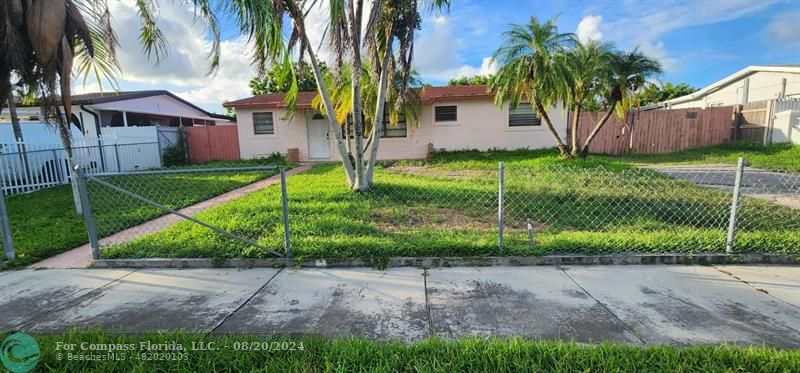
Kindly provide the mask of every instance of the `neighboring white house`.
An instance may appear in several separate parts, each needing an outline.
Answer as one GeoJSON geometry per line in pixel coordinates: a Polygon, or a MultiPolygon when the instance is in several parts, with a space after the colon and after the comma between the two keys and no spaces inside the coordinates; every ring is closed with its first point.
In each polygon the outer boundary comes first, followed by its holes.
{"type": "Polygon", "coordinates": [[[674,109],[683,108],[701,108],[736,105],[765,100],[792,98],[800,98],[800,64],[784,65],[749,66],[694,93],[669,100],[654,106],[674,109]]]}
{"type": "MultiPolygon", "coordinates": [[[[208,112],[164,90],[153,91],[115,92],[83,94],[72,96],[71,134],[72,160],[88,173],[130,171],[162,167],[162,150],[177,142],[177,126],[234,124],[233,118],[208,112]]],[[[18,105],[17,111],[24,142],[16,139],[12,129],[9,109],[0,112],[0,175],[6,194],[22,193],[68,182],[67,158],[58,131],[44,120],[40,107],[18,105]]]]}
{"type": "MultiPolygon", "coordinates": [[[[157,141],[153,131],[132,129],[136,127],[149,127],[166,126],[171,127],[201,125],[233,124],[233,118],[208,112],[165,90],[151,90],[147,91],[129,91],[81,94],[72,96],[72,116],[69,121],[83,132],[86,138],[95,138],[99,135],[105,136],[136,137],[153,137],[148,141],[157,141]]],[[[20,121],[24,123],[42,123],[40,107],[19,105],[18,110],[20,121]]],[[[0,124],[10,124],[9,112],[6,108],[0,117],[0,124]]],[[[38,139],[26,139],[26,141],[34,141],[38,139]]]]}
{"type": "MultiPolygon", "coordinates": [[[[510,111],[507,104],[501,108],[493,105],[493,99],[484,85],[466,86],[426,87],[420,93],[423,103],[416,128],[402,121],[396,126],[386,126],[380,144],[378,158],[383,160],[394,159],[418,159],[427,157],[430,148],[437,150],[548,148],[557,145],[552,136],[541,124],[538,117],[531,110],[530,105],[520,104],[519,108],[510,111]]],[[[264,156],[277,152],[285,154],[291,149],[298,149],[300,161],[321,161],[337,159],[335,144],[328,132],[328,121],[310,106],[316,92],[301,92],[298,98],[297,111],[292,118],[286,118],[287,112],[283,94],[267,94],[225,103],[225,107],[235,108],[238,130],[241,157],[246,159],[264,156]]],[[[567,129],[567,113],[559,107],[552,107],[548,113],[559,135],[564,139],[567,129]]]]}

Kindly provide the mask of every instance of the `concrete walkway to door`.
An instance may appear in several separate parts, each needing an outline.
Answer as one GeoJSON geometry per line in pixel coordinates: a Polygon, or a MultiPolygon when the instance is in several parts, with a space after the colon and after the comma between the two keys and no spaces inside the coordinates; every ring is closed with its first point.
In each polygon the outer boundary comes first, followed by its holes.
{"type": "Polygon", "coordinates": [[[35,333],[61,332],[72,328],[97,328],[126,333],[165,330],[184,330],[202,333],[317,335],[331,338],[354,335],[380,340],[418,341],[431,336],[450,338],[469,336],[574,340],[578,342],[610,341],[636,345],[662,344],[679,345],[734,343],[741,345],[765,345],[784,348],[800,348],[800,266],[691,266],[671,265],[649,266],[606,266],[464,267],[425,269],[407,267],[378,270],[367,268],[327,269],[267,268],[243,269],[218,268],[202,269],[119,269],[27,270],[0,272],[0,330],[20,330],[35,333]]]}
{"type": "MultiPolygon", "coordinates": [[[[208,209],[231,201],[280,182],[279,174],[225,193],[182,209],[178,211],[184,214],[191,216],[208,209]]],[[[88,243],[81,246],[28,266],[28,268],[87,268],[92,262],[90,247],[88,243]]],[[[143,235],[150,234],[167,228],[179,222],[183,219],[174,214],[169,214],[113,234],[105,239],[118,243],[127,242],[143,235]]],[[[286,171],[287,177],[307,170],[312,166],[304,165],[286,171]]]]}

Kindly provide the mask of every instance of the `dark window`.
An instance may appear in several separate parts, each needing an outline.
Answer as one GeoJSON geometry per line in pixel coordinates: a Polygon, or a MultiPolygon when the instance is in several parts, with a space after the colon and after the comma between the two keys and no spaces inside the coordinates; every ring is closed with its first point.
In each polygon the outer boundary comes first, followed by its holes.
{"type": "Polygon", "coordinates": [[[313,115],[312,120],[326,119],[325,118],[321,113],[320,113],[318,112],[313,115]]]}
{"type": "Polygon", "coordinates": [[[527,102],[521,102],[517,108],[509,110],[509,127],[539,126],[541,125],[541,122],[531,106],[531,104],[527,102]]]}
{"type": "Polygon", "coordinates": [[[115,112],[112,116],[110,120],[110,127],[123,127],[124,125],[124,121],[123,114],[120,112],[115,112]]]}
{"type": "Polygon", "coordinates": [[[406,121],[405,114],[399,114],[398,121],[395,125],[391,125],[389,121],[389,115],[388,111],[384,111],[383,130],[383,135],[380,137],[387,138],[403,138],[407,136],[407,125],[406,121]]]}
{"type": "Polygon", "coordinates": [[[687,112],[686,114],[686,118],[689,119],[696,119],[697,117],[697,112],[687,112]]]}
{"type": "Polygon", "coordinates": [[[215,125],[215,122],[211,120],[199,119],[193,119],[193,125],[198,126],[202,126],[200,125],[206,126],[210,126],[215,125]]]}
{"type": "Polygon", "coordinates": [[[435,122],[456,121],[457,119],[457,106],[454,105],[450,106],[435,106],[435,122]]]}
{"type": "Polygon", "coordinates": [[[274,129],[273,112],[261,112],[259,113],[253,113],[254,132],[256,135],[263,134],[275,134],[274,129]]]}

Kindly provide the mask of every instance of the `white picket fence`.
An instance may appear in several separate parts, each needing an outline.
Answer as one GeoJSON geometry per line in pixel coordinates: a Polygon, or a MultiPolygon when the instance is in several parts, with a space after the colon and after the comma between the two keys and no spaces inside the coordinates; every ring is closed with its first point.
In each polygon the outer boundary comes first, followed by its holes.
{"type": "MultiPolygon", "coordinates": [[[[40,189],[69,183],[71,171],[69,170],[66,150],[59,144],[20,142],[6,142],[0,143],[0,181],[2,181],[2,189],[5,196],[31,192],[40,189]]],[[[115,139],[101,139],[80,141],[73,144],[73,161],[78,164],[88,173],[134,171],[161,167],[161,148],[158,142],[135,142],[131,138],[119,144],[115,139]]]]}

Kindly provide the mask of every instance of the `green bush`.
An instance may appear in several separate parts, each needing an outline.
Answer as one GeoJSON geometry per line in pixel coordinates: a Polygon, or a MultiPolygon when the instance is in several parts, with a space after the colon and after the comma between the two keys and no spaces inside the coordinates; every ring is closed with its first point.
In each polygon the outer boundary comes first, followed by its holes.
{"type": "Polygon", "coordinates": [[[163,150],[162,157],[162,163],[164,167],[168,167],[188,165],[189,161],[187,157],[186,142],[184,131],[181,127],[178,131],[178,138],[176,144],[167,147],[163,150]]]}

